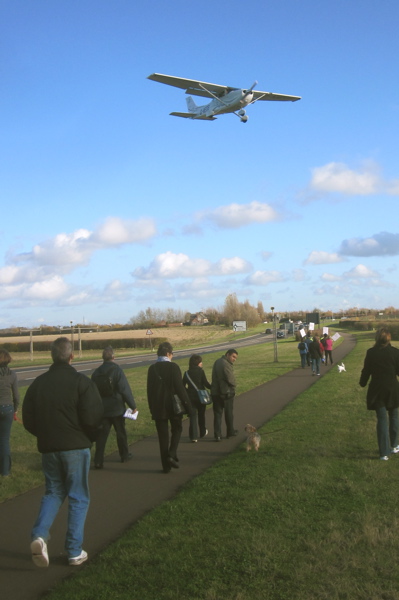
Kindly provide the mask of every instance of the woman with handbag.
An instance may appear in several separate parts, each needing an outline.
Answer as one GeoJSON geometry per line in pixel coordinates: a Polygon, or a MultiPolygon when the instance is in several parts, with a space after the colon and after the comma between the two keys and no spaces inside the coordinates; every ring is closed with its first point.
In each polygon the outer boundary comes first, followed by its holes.
{"type": "Polygon", "coordinates": [[[179,468],[179,462],[177,456],[177,450],[182,430],[182,418],[186,411],[191,412],[191,402],[183,385],[180,367],[172,362],[173,356],[173,346],[168,342],[164,342],[159,345],[157,353],[157,361],[149,367],[147,378],[147,395],[150,411],[157,428],[163,472],[168,474],[172,468],[179,468]],[[171,428],[171,436],[169,441],[169,423],[171,428]]]}
{"type": "Polygon", "coordinates": [[[202,366],[202,357],[197,354],[193,354],[189,360],[189,369],[184,373],[183,382],[187,390],[188,395],[191,401],[192,409],[190,416],[189,436],[191,441],[195,443],[201,438],[205,437],[208,433],[206,427],[205,418],[206,406],[211,403],[210,397],[205,388],[210,389],[211,385],[208,381],[202,366]],[[198,435],[199,428],[199,436],[198,435]]]}

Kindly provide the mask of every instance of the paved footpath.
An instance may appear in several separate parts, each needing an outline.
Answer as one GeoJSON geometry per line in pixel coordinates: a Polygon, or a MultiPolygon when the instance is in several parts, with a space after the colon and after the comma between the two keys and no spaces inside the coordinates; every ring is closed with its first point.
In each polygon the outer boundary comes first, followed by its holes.
{"type": "MultiPolygon", "coordinates": [[[[100,552],[146,513],[166,500],[173,498],[182,486],[240,445],[246,438],[244,427],[249,422],[258,428],[270,420],[299,395],[312,385],[317,384],[331,367],[321,365],[321,377],[312,377],[310,368],[296,369],[237,397],[234,406],[235,426],[240,432],[237,437],[216,443],[213,438],[213,414],[211,409],[207,409],[207,424],[210,435],[195,444],[188,441],[188,420],[184,422],[182,439],[179,448],[180,468],[165,476],[161,470],[158,442],[156,435],[148,437],[132,446],[133,459],[127,463],[121,464],[117,452],[107,457],[102,470],[90,472],[91,503],[86,523],[84,548],[91,557],[100,552]]],[[[1,597],[5,600],[37,600],[64,578],[83,567],[69,567],[63,547],[66,528],[66,503],[62,508],[52,528],[52,534],[49,546],[50,568],[38,568],[33,565],[30,554],[30,531],[37,515],[44,487],[40,487],[0,504],[0,583],[1,597]]],[[[345,335],[344,341],[333,353],[334,362],[333,369],[356,344],[353,336],[345,335]]]]}

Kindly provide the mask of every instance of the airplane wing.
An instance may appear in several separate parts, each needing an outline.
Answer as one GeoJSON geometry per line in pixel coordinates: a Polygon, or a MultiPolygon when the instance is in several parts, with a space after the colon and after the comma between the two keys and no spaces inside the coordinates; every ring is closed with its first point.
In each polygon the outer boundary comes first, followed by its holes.
{"type": "Polygon", "coordinates": [[[204,82],[197,80],[188,79],[156,73],[151,74],[148,79],[176,87],[186,90],[186,94],[201,96],[211,98],[215,96],[222,96],[231,91],[240,88],[236,88],[222,85],[204,82]],[[212,93],[207,92],[208,89],[212,93]]]}
{"type": "MultiPolygon", "coordinates": [[[[200,96],[209,98],[222,97],[231,91],[240,89],[242,88],[233,87],[205,82],[197,80],[188,79],[156,73],[154,73],[147,77],[149,79],[161,83],[173,86],[185,90],[187,94],[200,96]]],[[[267,101],[296,101],[301,99],[301,97],[268,92],[252,90],[253,95],[253,99],[252,103],[260,100],[267,101]]]]}
{"type": "Polygon", "coordinates": [[[252,103],[260,100],[267,101],[293,101],[291,102],[297,101],[302,98],[298,96],[287,95],[268,92],[260,91],[253,90],[253,99],[252,103]]]}
{"type": "Polygon", "coordinates": [[[216,117],[208,117],[204,115],[198,116],[194,115],[196,114],[194,113],[173,112],[169,115],[180,117],[193,119],[198,120],[216,120],[216,117]]]}

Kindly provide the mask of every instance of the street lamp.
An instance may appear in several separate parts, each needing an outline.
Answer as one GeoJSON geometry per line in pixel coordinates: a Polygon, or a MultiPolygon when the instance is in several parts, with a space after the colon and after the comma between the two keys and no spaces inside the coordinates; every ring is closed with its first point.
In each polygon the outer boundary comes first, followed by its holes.
{"type": "Polygon", "coordinates": [[[74,351],[74,338],[73,325],[73,321],[70,321],[71,329],[71,338],[72,350],[72,354],[74,351]]]}
{"type": "Polygon", "coordinates": [[[276,317],[274,313],[274,307],[270,307],[271,311],[272,311],[273,329],[273,334],[274,354],[274,362],[278,362],[278,357],[277,338],[277,337],[276,317]]]}

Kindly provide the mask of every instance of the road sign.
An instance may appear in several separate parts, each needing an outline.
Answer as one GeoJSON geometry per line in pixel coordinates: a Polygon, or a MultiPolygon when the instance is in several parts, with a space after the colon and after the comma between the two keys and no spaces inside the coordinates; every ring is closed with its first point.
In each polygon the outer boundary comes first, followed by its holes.
{"type": "Polygon", "coordinates": [[[153,335],[153,332],[149,329],[148,331],[147,329],[146,335],[153,335]]]}

